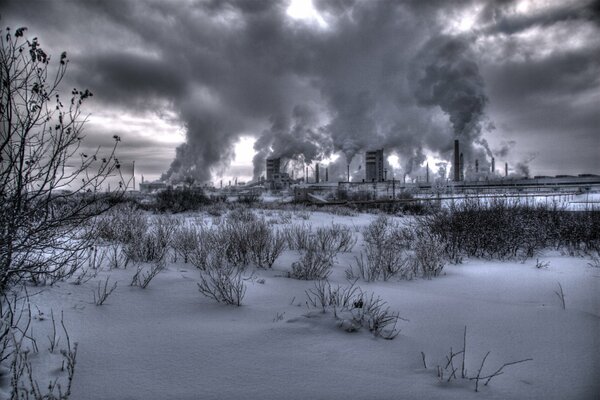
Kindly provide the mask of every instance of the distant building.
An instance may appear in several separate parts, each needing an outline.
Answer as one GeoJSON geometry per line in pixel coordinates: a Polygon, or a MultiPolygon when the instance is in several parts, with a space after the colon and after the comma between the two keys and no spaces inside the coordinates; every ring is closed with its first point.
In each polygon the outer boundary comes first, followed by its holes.
{"type": "Polygon", "coordinates": [[[266,181],[268,188],[274,190],[278,190],[285,189],[289,187],[291,183],[290,175],[288,173],[280,171],[281,165],[280,158],[270,158],[266,160],[266,181]]]}
{"type": "Polygon", "coordinates": [[[365,156],[365,160],[366,182],[384,182],[384,160],[383,149],[378,149],[380,150],[367,151],[365,156]]]}
{"type": "Polygon", "coordinates": [[[280,170],[280,158],[270,158],[266,160],[266,180],[271,182],[274,178],[274,174],[279,174],[280,170]]]}

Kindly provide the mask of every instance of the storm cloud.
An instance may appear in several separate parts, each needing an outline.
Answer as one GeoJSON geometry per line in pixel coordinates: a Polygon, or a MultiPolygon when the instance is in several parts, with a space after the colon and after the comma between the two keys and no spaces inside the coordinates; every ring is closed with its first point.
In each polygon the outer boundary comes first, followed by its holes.
{"type": "MultiPolygon", "coordinates": [[[[441,161],[450,160],[454,137],[461,140],[468,164],[477,159],[482,169],[494,155],[515,164],[534,151],[540,154],[528,167],[536,173],[557,172],[551,157],[574,133],[582,140],[571,146],[581,160],[565,172],[598,172],[600,165],[589,144],[598,143],[597,101],[600,95],[600,28],[596,3],[586,1],[554,2],[539,6],[513,1],[420,2],[416,1],[313,1],[317,18],[296,19],[288,14],[289,1],[214,1],[162,2],[156,1],[84,2],[66,1],[36,2],[32,8],[16,1],[6,3],[2,15],[3,25],[26,26],[51,52],[68,51],[71,61],[67,86],[87,87],[95,93],[92,111],[146,115],[150,113],[170,120],[184,132],[184,142],[177,147],[168,166],[163,164],[163,178],[177,181],[190,176],[203,183],[225,173],[234,157],[233,146],[243,136],[255,137],[253,176],[260,177],[267,157],[280,157],[300,163],[314,163],[339,153],[340,169],[366,150],[385,147],[386,153],[399,155],[402,174],[418,173],[429,156],[441,161]],[[568,33],[570,40],[559,40],[568,33]]],[[[136,142],[140,144],[139,155],[128,146],[127,157],[142,159],[152,144],[147,138],[136,142]]],[[[88,136],[111,133],[109,127],[88,131],[88,136]]]]}

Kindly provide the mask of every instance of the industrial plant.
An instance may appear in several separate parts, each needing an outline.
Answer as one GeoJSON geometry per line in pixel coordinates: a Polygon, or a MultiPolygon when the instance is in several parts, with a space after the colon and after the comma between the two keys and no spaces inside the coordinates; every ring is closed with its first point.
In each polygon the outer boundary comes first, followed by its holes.
{"type": "Polygon", "coordinates": [[[509,165],[505,161],[502,170],[496,170],[496,160],[493,156],[490,160],[468,159],[462,149],[461,142],[456,138],[453,142],[453,152],[450,165],[451,169],[447,176],[431,174],[428,163],[420,175],[416,174],[396,176],[392,173],[387,174],[394,169],[386,163],[385,148],[368,150],[364,152],[361,165],[351,173],[351,166],[347,165],[343,179],[339,173],[339,165],[336,178],[330,180],[330,166],[317,162],[289,168],[290,159],[283,157],[270,157],[265,160],[265,174],[251,182],[240,182],[236,179],[224,183],[222,179],[218,184],[179,183],[174,185],[164,181],[146,182],[142,181],[139,186],[139,192],[148,194],[168,189],[194,188],[218,196],[240,196],[249,194],[256,196],[268,193],[273,196],[292,198],[298,201],[326,203],[352,199],[360,199],[368,201],[395,201],[404,198],[408,195],[422,198],[461,195],[488,195],[492,194],[513,195],[531,194],[550,195],[578,194],[600,190],[600,175],[592,174],[541,176],[528,177],[516,174],[509,174],[509,165]]]}

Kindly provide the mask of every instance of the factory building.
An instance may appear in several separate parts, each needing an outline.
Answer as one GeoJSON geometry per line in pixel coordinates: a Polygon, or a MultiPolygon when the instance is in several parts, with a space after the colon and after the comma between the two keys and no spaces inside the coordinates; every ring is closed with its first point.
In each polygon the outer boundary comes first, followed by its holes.
{"type": "Polygon", "coordinates": [[[384,182],[384,158],[383,149],[378,149],[380,150],[367,151],[365,155],[365,162],[366,182],[384,182]]]}
{"type": "Polygon", "coordinates": [[[275,190],[279,190],[287,188],[291,185],[291,179],[289,174],[285,172],[280,172],[281,162],[281,158],[270,158],[266,160],[266,183],[269,189],[275,190]]]}
{"type": "Polygon", "coordinates": [[[267,181],[271,181],[274,179],[274,175],[280,173],[280,158],[270,158],[266,160],[266,179],[267,181]]]}

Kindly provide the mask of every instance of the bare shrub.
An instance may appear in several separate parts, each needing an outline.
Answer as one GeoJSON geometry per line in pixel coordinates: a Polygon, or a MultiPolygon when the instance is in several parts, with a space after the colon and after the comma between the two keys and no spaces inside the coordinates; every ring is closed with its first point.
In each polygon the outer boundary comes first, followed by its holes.
{"type": "Polygon", "coordinates": [[[252,259],[255,265],[261,268],[266,267],[271,268],[276,260],[281,254],[285,248],[285,238],[283,234],[279,232],[274,232],[263,223],[256,226],[254,230],[254,233],[251,238],[252,259]]]}
{"type": "Polygon", "coordinates": [[[226,251],[221,245],[219,250],[218,236],[213,234],[211,230],[200,228],[195,228],[195,241],[191,243],[194,247],[190,249],[188,256],[190,263],[200,270],[205,270],[208,264],[210,253],[218,250],[222,252],[226,251]]]}
{"type": "Polygon", "coordinates": [[[73,274],[72,262],[74,254],[90,246],[92,239],[82,234],[84,226],[113,206],[99,188],[110,175],[119,179],[118,197],[122,195],[126,184],[120,175],[120,164],[114,155],[120,138],[114,135],[114,145],[107,151],[100,150],[89,152],[83,150],[83,132],[86,121],[82,106],[93,94],[88,90],[72,89],[66,99],[63,95],[65,91],[61,86],[69,63],[66,51],[56,58],[48,56],[37,38],[26,38],[26,28],[22,27],[12,31],[8,27],[0,38],[0,169],[0,294],[32,278],[37,285],[64,279],[66,270],[73,274]]]}
{"type": "Polygon", "coordinates": [[[239,220],[228,218],[225,224],[220,225],[217,229],[212,232],[212,242],[219,247],[219,251],[223,254],[228,263],[238,267],[245,267],[252,262],[259,267],[266,267],[270,268],[285,248],[285,239],[283,235],[277,232],[263,219],[258,219],[251,213],[254,219],[250,221],[239,220]]]}
{"type": "Polygon", "coordinates": [[[317,248],[324,252],[330,252],[335,254],[339,252],[351,252],[357,241],[349,227],[344,225],[334,223],[331,226],[318,228],[315,232],[315,240],[317,248]]]}
{"type": "Polygon", "coordinates": [[[162,216],[154,219],[152,223],[151,228],[148,232],[143,233],[137,237],[132,239],[124,245],[123,250],[129,261],[138,262],[154,262],[164,260],[171,244],[173,237],[179,225],[179,220],[166,216],[162,216]]]}
{"type": "Polygon", "coordinates": [[[404,228],[393,222],[386,216],[380,216],[362,230],[365,249],[359,257],[355,257],[355,265],[349,267],[346,271],[347,277],[351,279],[357,277],[369,282],[381,279],[386,280],[398,275],[403,278],[409,279],[416,275],[414,263],[408,251],[410,244],[407,239],[414,237],[406,233],[404,228]]]}
{"type": "Polygon", "coordinates": [[[414,244],[414,259],[423,277],[429,279],[440,275],[444,267],[446,261],[444,251],[443,244],[436,238],[427,231],[423,230],[418,230],[414,244]]]}
{"type": "Polygon", "coordinates": [[[155,206],[158,211],[163,212],[170,212],[177,213],[199,209],[204,205],[208,204],[211,202],[202,189],[196,187],[194,188],[186,188],[173,190],[169,188],[158,193],[155,199],[156,201],[155,206]]]}
{"type": "Polygon", "coordinates": [[[205,209],[205,210],[208,214],[209,215],[213,217],[220,217],[226,214],[227,212],[227,207],[226,207],[225,203],[220,202],[209,205],[205,209]]]}
{"type": "Polygon", "coordinates": [[[26,290],[21,297],[15,292],[9,296],[5,294],[0,301],[0,366],[7,374],[8,386],[2,391],[12,399],[30,399],[41,400],[46,399],[67,400],[70,396],[75,370],[77,351],[77,343],[72,344],[61,312],[60,325],[62,329],[58,328],[51,309],[53,332],[48,336],[49,344],[47,358],[54,359],[53,353],[58,349],[62,339],[64,346],[60,351],[61,360],[58,362],[60,367],[44,373],[51,372],[56,377],[47,384],[41,387],[38,382],[38,374],[30,357],[33,353],[37,359],[40,355],[40,350],[37,345],[37,341],[33,334],[31,323],[32,317],[30,300],[26,290]]]}
{"type": "Polygon", "coordinates": [[[324,279],[328,277],[331,271],[333,264],[333,260],[331,255],[314,248],[310,248],[300,253],[301,257],[299,261],[292,263],[290,277],[303,280],[311,280],[324,279]]]}
{"type": "Polygon", "coordinates": [[[288,248],[291,250],[306,250],[309,246],[310,238],[312,231],[312,226],[309,224],[303,224],[301,225],[293,225],[284,229],[284,233],[287,241],[288,248]]]}
{"type": "Polygon", "coordinates": [[[521,202],[498,199],[483,201],[475,198],[457,203],[453,203],[446,209],[439,209],[420,219],[420,223],[425,228],[444,245],[444,250],[448,259],[454,262],[460,262],[463,256],[491,259],[523,259],[535,257],[541,249],[550,247],[564,249],[570,254],[574,255],[600,248],[600,210],[582,211],[573,212],[562,209],[560,205],[525,204],[521,202]]]}
{"type": "Polygon", "coordinates": [[[136,286],[145,289],[153,279],[156,276],[165,268],[165,264],[164,260],[159,260],[151,265],[149,269],[145,270],[142,266],[138,266],[136,272],[133,276],[130,286],[136,286]]]}
{"type": "Polygon", "coordinates": [[[400,331],[396,328],[399,317],[398,313],[391,312],[386,302],[377,297],[372,293],[363,292],[359,287],[355,285],[356,281],[352,282],[349,286],[332,288],[329,282],[325,280],[315,282],[315,287],[306,291],[308,305],[320,309],[324,313],[332,311],[339,327],[349,332],[354,332],[362,328],[366,328],[375,336],[390,340],[395,338],[400,331]]]}
{"type": "Polygon", "coordinates": [[[195,252],[201,239],[203,228],[200,228],[192,224],[186,224],[179,227],[173,234],[171,245],[174,251],[174,261],[177,262],[178,257],[182,258],[184,263],[188,263],[191,255],[195,252]]]}
{"type": "Polygon", "coordinates": [[[213,259],[205,270],[201,272],[200,279],[198,286],[200,293],[207,297],[211,298],[218,302],[233,305],[240,306],[246,291],[244,280],[241,269],[226,263],[221,260],[213,259]]]}
{"type": "MultiPolygon", "coordinates": [[[[471,381],[475,381],[475,392],[479,392],[479,385],[480,381],[484,381],[484,385],[487,386],[493,378],[503,374],[504,368],[510,366],[533,360],[532,358],[528,358],[503,364],[493,372],[487,374],[483,373],[483,369],[490,352],[489,350],[483,358],[477,371],[476,375],[472,375],[468,374],[466,366],[467,342],[467,328],[465,325],[463,340],[463,349],[455,352],[451,346],[448,356],[446,354],[444,363],[436,365],[436,373],[437,377],[440,381],[447,382],[460,379],[471,381]],[[455,360],[459,355],[462,361],[455,360]]],[[[427,365],[425,359],[425,354],[421,352],[422,359],[424,367],[427,369],[427,365]]]]}
{"type": "Polygon", "coordinates": [[[124,203],[115,207],[97,219],[95,233],[99,238],[113,242],[128,243],[137,238],[148,230],[149,226],[146,214],[131,203],[124,203]]]}
{"type": "Polygon", "coordinates": [[[227,220],[230,222],[240,222],[245,223],[254,222],[258,219],[252,210],[252,209],[245,206],[238,206],[230,211],[227,215],[227,220]]]}
{"type": "Polygon", "coordinates": [[[311,213],[307,211],[299,210],[294,212],[294,216],[297,218],[304,220],[309,220],[311,216],[311,213]]]}
{"type": "Polygon", "coordinates": [[[117,287],[117,282],[115,281],[112,286],[111,285],[109,289],[109,280],[110,276],[105,279],[105,282],[99,281],[97,287],[93,291],[93,296],[94,302],[96,306],[101,306],[114,291],[117,287]]]}
{"type": "Polygon", "coordinates": [[[563,310],[566,309],[565,299],[565,295],[561,284],[558,281],[558,290],[557,290],[554,292],[560,300],[563,310]]]}

